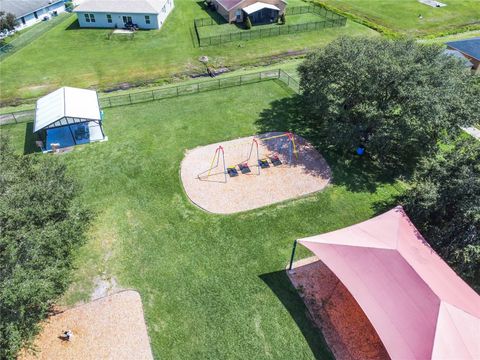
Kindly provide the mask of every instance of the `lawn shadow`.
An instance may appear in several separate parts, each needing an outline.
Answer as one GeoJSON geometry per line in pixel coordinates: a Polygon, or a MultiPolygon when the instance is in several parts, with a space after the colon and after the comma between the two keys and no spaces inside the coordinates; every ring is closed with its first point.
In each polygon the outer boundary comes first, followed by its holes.
{"type": "Polygon", "coordinates": [[[77,30],[82,28],[80,27],[78,19],[77,19],[71,23],[66,29],[67,30],[77,30]]]}
{"type": "Polygon", "coordinates": [[[24,148],[24,155],[29,154],[36,152],[40,152],[40,149],[36,146],[35,141],[35,136],[33,132],[33,122],[28,122],[25,127],[24,148]]]}
{"type": "Polygon", "coordinates": [[[288,310],[293,319],[302,333],[316,359],[334,359],[330,351],[328,346],[325,341],[321,332],[314,324],[308,315],[308,311],[303,301],[296,290],[291,283],[285,270],[259,275],[260,279],[268,286],[282,303],[284,307],[288,310]]]}
{"type": "Polygon", "coordinates": [[[214,20],[217,25],[220,25],[228,23],[227,22],[213,7],[209,7],[206,3],[205,1],[196,1],[197,5],[204,11],[205,11],[206,15],[214,20]]]}
{"type": "Polygon", "coordinates": [[[263,110],[255,123],[259,133],[265,133],[277,131],[282,132],[291,132],[304,138],[314,146],[326,160],[332,171],[332,182],[337,185],[344,186],[350,191],[357,192],[375,192],[379,184],[392,183],[396,180],[392,174],[378,168],[367,155],[357,156],[354,148],[350,154],[345,154],[337,150],[333,147],[325,145],[324,136],[316,127],[314,122],[302,114],[303,103],[300,95],[294,93],[294,95],[271,102],[269,107],[263,110]]]}

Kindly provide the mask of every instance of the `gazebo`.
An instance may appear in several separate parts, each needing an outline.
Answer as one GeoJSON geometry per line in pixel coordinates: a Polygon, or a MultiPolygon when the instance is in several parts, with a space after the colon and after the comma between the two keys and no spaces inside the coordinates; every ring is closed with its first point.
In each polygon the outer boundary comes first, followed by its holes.
{"type": "Polygon", "coordinates": [[[100,109],[96,91],[69,87],[63,87],[39,99],[36,104],[34,127],[33,131],[40,140],[37,143],[45,153],[53,150],[96,141],[108,140],[103,131],[102,122],[102,113],[100,109]]]}
{"type": "Polygon", "coordinates": [[[392,359],[480,359],[480,296],[463,281],[431,248],[411,222],[402,208],[398,207],[383,214],[361,223],[328,233],[301,239],[296,241],[310,250],[338,277],[358,303],[375,329],[392,359]]]}

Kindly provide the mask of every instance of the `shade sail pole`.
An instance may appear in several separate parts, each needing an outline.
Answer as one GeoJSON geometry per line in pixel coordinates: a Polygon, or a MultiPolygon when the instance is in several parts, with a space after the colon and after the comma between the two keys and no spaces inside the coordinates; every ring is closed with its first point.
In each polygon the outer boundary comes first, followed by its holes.
{"type": "Polygon", "coordinates": [[[295,240],[293,244],[293,245],[290,261],[289,267],[289,271],[291,271],[293,266],[293,262],[295,254],[297,244],[297,240],[295,240]]]}

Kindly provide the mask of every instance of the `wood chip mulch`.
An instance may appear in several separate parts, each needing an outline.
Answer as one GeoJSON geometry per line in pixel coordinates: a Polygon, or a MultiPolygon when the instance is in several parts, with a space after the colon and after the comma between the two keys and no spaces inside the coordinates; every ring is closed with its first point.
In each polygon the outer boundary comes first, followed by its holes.
{"type": "Polygon", "coordinates": [[[142,303],[139,293],[135,291],[127,290],[64,311],[47,319],[43,325],[43,329],[34,342],[35,353],[24,351],[19,356],[19,360],[34,360],[43,359],[47,360],[92,359],[113,359],[118,360],[125,359],[148,360],[153,359],[143,313],[142,303]],[[73,331],[73,339],[69,341],[62,340],[60,336],[67,330],[73,331]]]}
{"type": "Polygon", "coordinates": [[[315,256],[295,262],[292,272],[287,271],[290,279],[304,301],[315,324],[322,332],[336,359],[349,360],[390,359],[388,354],[376,331],[359,305],[347,289],[327,266],[315,256]]]}

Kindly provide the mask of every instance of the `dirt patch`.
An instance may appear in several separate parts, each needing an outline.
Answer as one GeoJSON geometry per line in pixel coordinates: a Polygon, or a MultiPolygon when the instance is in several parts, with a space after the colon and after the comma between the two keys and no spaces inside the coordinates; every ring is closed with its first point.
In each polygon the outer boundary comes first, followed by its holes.
{"type": "Polygon", "coordinates": [[[226,214],[249,210],[310,194],[322,190],[329,183],[331,176],[330,168],[322,156],[318,153],[314,147],[299,136],[294,135],[294,141],[297,157],[292,150],[292,143],[287,136],[276,137],[283,133],[268,133],[253,137],[248,137],[200,147],[188,151],[181,165],[181,178],[186,193],[193,203],[205,210],[213,213],[226,214]],[[235,166],[239,176],[231,177],[225,174],[222,155],[218,160],[213,158],[220,145],[223,149],[226,167],[235,166]],[[250,172],[246,174],[241,173],[238,164],[248,162],[250,172]],[[268,159],[268,168],[261,168],[258,164],[258,159],[268,159]],[[281,164],[275,167],[271,160],[272,156],[278,156],[281,164]],[[257,150],[254,138],[258,141],[258,157],[257,150]]]}
{"type": "Polygon", "coordinates": [[[135,291],[125,291],[73,308],[71,308],[50,317],[44,322],[42,330],[34,342],[34,347],[38,350],[37,354],[22,352],[19,357],[20,360],[39,360],[46,359],[50,360],[87,359],[153,359],[143,314],[143,310],[140,295],[135,291]],[[74,339],[66,342],[58,337],[66,330],[72,330],[74,339]]]}
{"type": "Polygon", "coordinates": [[[360,306],[346,288],[329,268],[315,256],[294,263],[294,270],[288,273],[290,279],[304,301],[314,322],[321,330],[336,359],[348,360],[391,359],[378,335],[360,306]]]}
{"type": "Polygon", "coordinates": [[[116,279],[113,277],[107,279],[100,277],[96,277],[94,280],[94,290],[92,291],[91,298],[92,301],[112,294],[118,292],[119,290],[116,279]]]}

